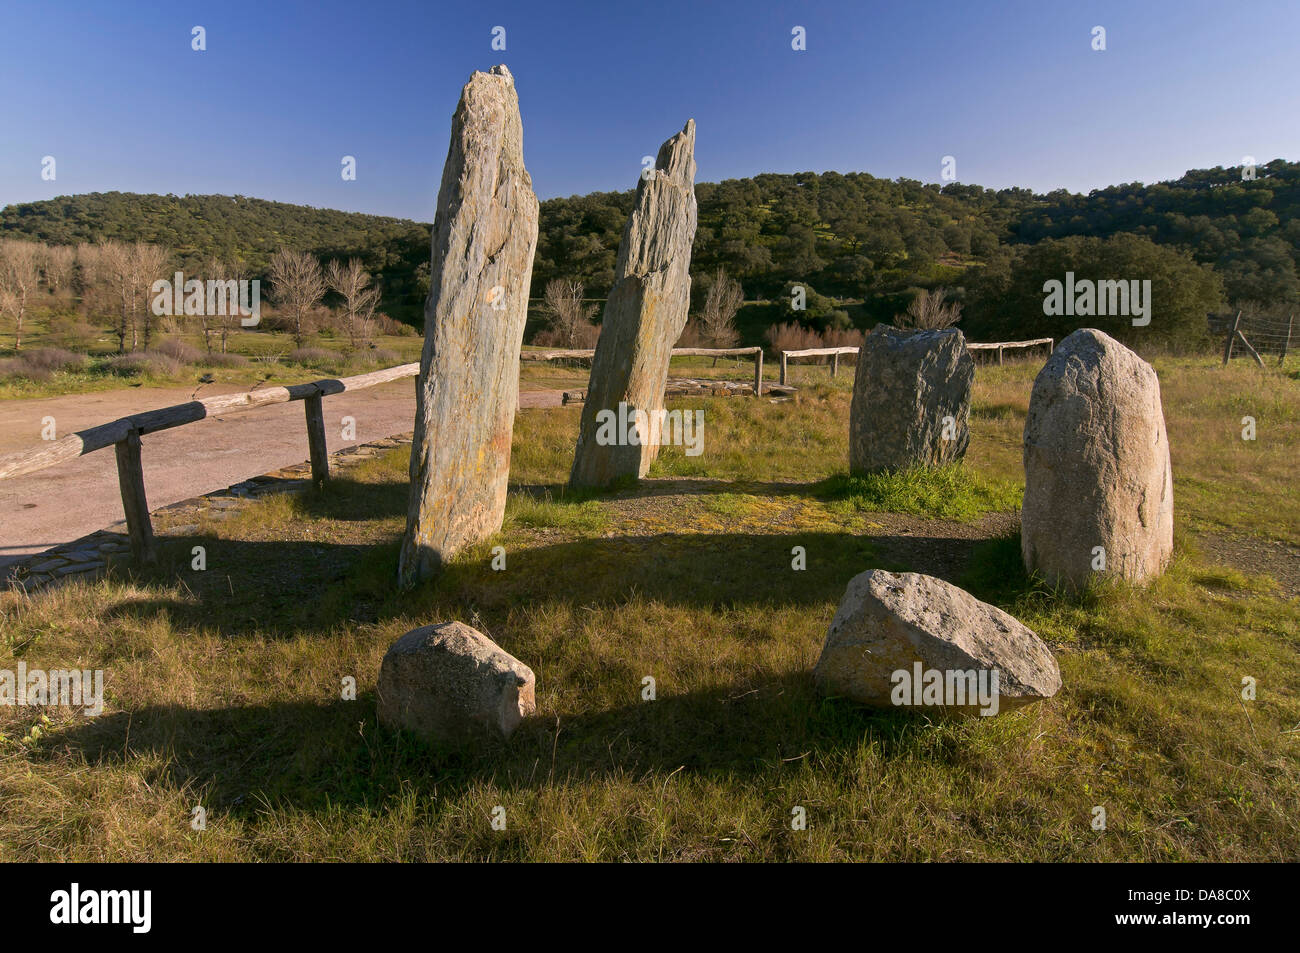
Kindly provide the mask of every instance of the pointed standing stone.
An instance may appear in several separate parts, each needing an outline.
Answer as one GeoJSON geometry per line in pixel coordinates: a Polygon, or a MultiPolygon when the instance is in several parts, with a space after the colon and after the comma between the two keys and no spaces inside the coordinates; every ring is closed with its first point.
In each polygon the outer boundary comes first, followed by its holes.
{"type": "Polygon", "coordinates": [[[410,467],[410,502],[399,567],[400,580],[406,587],[433,575],[456,550],[499,531],[503,521],[518,384],[518,365],[538,229],[538,202],[523,162],[521,122],[513,77],[503,64],[486,73],[476,71],[464,88],[452,124],[451,141],[440,188],[432,238],[430,291],[425,310],[425,338],[417,389],[417,407],[410,467]]]}
{"type": "Polygon", "coordinates": [[[654,169],[644,175],[638,185],[634,208],[621,239],[613,286],[604,309],[600,336],[595,351],[570,484],[576,487],[604,487],[620,476],[643,477],[658,453],[658,429],[652,425],[637,433],[630,427],[619,427],[619,421],[634,421],[639,410],[651,423],[662,408],[671,352],[687,320],[690,290],[689,261],[698,218],[693,185],[696,166],[693,155],[695,136],[694,121],[689,119],[682,131],[661,146],[654,169]],[[602,411],[612,412],[614,426],[600,426],[610,416],[602,411]],[[625,440],[631,430],[633,442],[625,440]]]}

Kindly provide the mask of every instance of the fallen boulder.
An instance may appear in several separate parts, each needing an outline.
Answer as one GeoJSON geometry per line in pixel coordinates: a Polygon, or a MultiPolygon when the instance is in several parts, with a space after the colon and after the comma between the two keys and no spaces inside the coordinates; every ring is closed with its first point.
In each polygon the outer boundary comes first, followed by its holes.
{"type": "Polygon", "coordinates": [[[382,724],[410,731],[430,741],[458,744],[488,736],[507,739],[524,717],[535,711],[535,677],[533,671],[476,629],[457,621],[415,628],[393,643],[384,656],[378,680],[378,717],[382,724]]]}
{"type": "Polygon", "coordinates": [[[853,577],[833,619],[813,674],[817,686],[823,693],[843,697],[874,707],[936,707],[951,711],[992,715],[1052,696],[1061,686],[1059,669],[1049,648],[1029,629],[1007,613],[942,580],[927,575],[870,570],[853,577]]]}

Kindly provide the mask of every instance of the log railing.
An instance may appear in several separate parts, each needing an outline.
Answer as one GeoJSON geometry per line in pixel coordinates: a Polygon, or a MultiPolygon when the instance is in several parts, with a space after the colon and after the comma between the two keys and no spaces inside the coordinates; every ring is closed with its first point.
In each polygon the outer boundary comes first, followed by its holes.
{"type": "MultiPolygon", "coordinates": [[[[840,356],[846,354],[858,354],[859,348],[855,346],[844,346],[840,347],[818,348],[795,350],[783,350],[779,352],[780,362],[779,383],[783,385],[787,382],[787,364],[789,358],[821,357],[831,356],[831,377],[837,376],[840,356]]],[[[1042,338],[1023,341],[983,343],[966,342],[968,350],[996,350],[998,364],[1003,364],[1003,349],[1014,349],[1047,345],[1049,355],[1054,348],[1054,338],[1042,338]]]]}
{"type": "Polygon", "coordinates": [[[45,446],[0,456],[0,480],[32,473],[112,445],[116,450],[119,484],[133,557],[140,563],[154,562],[156,555],[143,478],[140,436],[188,424],[210,417],[249,410],[266,405],[304,400],[313,483],[319,485],[329,478],[322,400],[325,396],[364,389],[395,380],[419,375],[420,363],[411,363],[355,376],[202,398],[168,407],[134,414],[48,442],[45,446]]]}
{"type": "MultiPolygon", "coordinates": [[[[302,400],[304,404],[313,485],[320,486],[329,478],[329,467],[322,397],[359,390],[419,375],[419,362],[387,368],[360,375],[201,398],[163,408],[137,413],[77,432],[24,451],[0,455],[0,480],[29,474],[110,446],[115,447],[120,491],[133,558],[141,564],[156,561],[153,532],[145,493],[140,437],[215,416],[246,411],[268,405],[302,400]]],[[[761,347],[728,349],[674,348],[673,356],[753,356],[755,363],[755,393],[762,393],[762,351],[761,347]]],[[[592,357],[593,350],[522,351],[520,360],[546,360],[569,357],[592,357]]]]}

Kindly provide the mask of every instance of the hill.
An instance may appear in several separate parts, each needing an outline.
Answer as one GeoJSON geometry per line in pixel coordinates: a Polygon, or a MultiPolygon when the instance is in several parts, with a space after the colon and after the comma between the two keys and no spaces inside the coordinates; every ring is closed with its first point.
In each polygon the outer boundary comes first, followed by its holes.
{"type": "MultiPolygon", "coordinates": [[[[1241,168],[1196,169],[1169,183],[1120,185],[1083,195],[1059,191],[1042,195],[1023,189],[992,190],[959,182],[941,187],[909,179],[885,180],[863,173],[769,174],[697,185],[699,224],[692,266],[700,289],[719,265],[741,280],[748,299],[779,297],[791,282],[803,283],[822,295],[865,301],[848,311],[858,326],[890,318],[918,287],[951,286],[973,316],[996,309],[1011,275],[1030,247],[1045,240],[1133,235],[1170,248],[1217,273],[1227,299],[1290,307],[1300,302],[1300,164],[1276,160],[1258,168],[1255,180],[1243,180],[1241,168]]],[[[196,272],[211,256],[238,257],[257,275],[278,246],[287,245],[327,258],[357,256],[384,279],[384,308],[392,315],[416,324],[428,288],[428,225],[406,220],[285,204],[240,196],[146,195],[112,192],[77,195],[9,206],[0,212],[0,235],[64,244],[108,238],[156,242],[172,249],[180,267],[196,272]]],[[[542,202],[533,283],[534,298],[555,276],[583,280],[590,297],[603,297],[612,281],[618,242],[633,200],[632,190],[552,199],[542,202]]],[[[780,314],[776,305],[742,323],[742,332],[780,314]]]]}

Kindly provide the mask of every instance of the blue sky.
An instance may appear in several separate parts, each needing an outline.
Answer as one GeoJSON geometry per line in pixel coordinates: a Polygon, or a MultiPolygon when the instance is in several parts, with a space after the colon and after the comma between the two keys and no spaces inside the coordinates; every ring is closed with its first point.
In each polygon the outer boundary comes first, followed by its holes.
{"type": "Polygon", "coordinates": [[[470,72],[505,61],[517,79],[524,125],[526,162],[541,198],[634,187],[642,160],[692,117],[697,121],[698,180],[711,181],[771,172],[839,170],[939,181],[942,156],[953,155],[962,183],[1084,191],[1114,183],[1168,179],[1194,168],[1300,155],[1300,1],[1212,3],[1189,0],[982,3],[975,0],[797,3],[657,2],[337,2],[77,2],[4,0],[0,20],[0,205],[88,191],[243,194],[282,201],[431,220],[455,103],[470,72]],[[357,181],[339,176],[344,154],[357,157],[357,181]],[[207,51],[191,50],[191,27],[205,27],[207,51]],[[806,27],[807,51],[791,50],[791,29],[806,27]],[[506,27],[506,52],[491,50],[492,28],[506,27]],[[1091,30],[1106,27],[1106,51],[1091,50],[1091,30]],[[41,180],[41,161],[55,156],[57,180],[41,180]]]}

